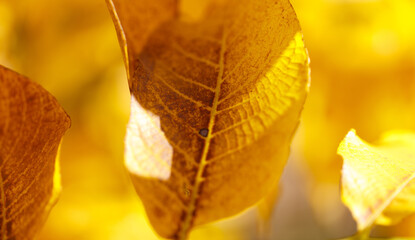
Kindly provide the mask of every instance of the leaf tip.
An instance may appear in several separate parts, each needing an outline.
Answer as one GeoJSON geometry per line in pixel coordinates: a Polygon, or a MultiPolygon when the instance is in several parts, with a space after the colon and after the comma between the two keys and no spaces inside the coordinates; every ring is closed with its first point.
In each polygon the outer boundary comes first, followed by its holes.
{"type": "Polygon", "coordinates": [[[347,134],[344,138],[339,145],[338,149],[337,150],[337,154],[343,157],[344,159],[344,153],[347,148],[346,147],[347,143],[355,141],[357,137],[356,130],[352,128],[347,134]]]}

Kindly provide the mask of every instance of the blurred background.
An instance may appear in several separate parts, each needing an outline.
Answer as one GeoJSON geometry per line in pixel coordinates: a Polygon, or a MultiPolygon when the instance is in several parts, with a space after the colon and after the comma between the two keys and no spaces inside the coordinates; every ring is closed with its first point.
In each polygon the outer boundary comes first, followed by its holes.
{"type": "MultiPolygon", "coordinates": [[[[293,240],[316,239],[333,239],[352,235],[355,231],[355,224],[349,212],[341,202],[339,185],[342,160],[336,153],[337,146],[350,128],[354,128],[363,139],[374,142],[382,132],[393,129],[404,129],[415,130],[415,0],[291,0],[303,28],[305,41],[311,58],[312,86],[302,117],[302,122],[292,146],[292,153],[282,179],[280,197],[272,215],[270,239],[293,240]]],[[[61,155],[61,164],[63,191],[59,200],[38,238],[42,240],[80,240],[157,239],[148,222],[143,209],[123,165],[123,140],[129,112],[129,92],[121,53],[113,25],[104,0],[0,0],[0,64],[26,75],[41,85],[54,95],[72,118],[72,126],[64,138],[61,155]]],[[[198,228],[191,234],[191,239],[258,239],[258,220],[257,211],[253,208],[236,217],[198,228]]],[[[374,236],[415,236],[415,217],[409,217],[395,227],[375,227],[374,236]]]]}

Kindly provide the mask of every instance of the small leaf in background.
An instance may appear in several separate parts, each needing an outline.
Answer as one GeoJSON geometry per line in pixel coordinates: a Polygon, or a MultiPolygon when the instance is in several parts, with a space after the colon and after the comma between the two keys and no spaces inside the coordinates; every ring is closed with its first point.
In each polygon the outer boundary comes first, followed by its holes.
{"type": "Polygon", "coordinates": [[[374,146],[360,139],[356,134],[355,130],[351,130],[339,146],[338,152],[344,159],[342,174],[342,198],[344,202],[349,208],[357,223],[359,231],[362,231],[374,224],[388,225],[395,224],[405,217],[415,212],[415,185],[413,180],[415,176],[415,133],[407,132],[390,132],[383,135],[378,143],[374,146]]]}
{"type": "Polygon", "coordinates": [[[288,0],[278,1],[265,0],[223,1],[213,0],[205,4],[204,13],[197,16],[183,16],[186,8],[177,6],[174,0],[134,2],[118,0],[108,2],[118,33],[129,73],[129,83],[132,96],[130,121],[127,129],[125,161],[136,189],[146,209],[150,221],[158,234],[167,238],[185,239],[193,227],[234,215],[258,202],[278,181],[288,156],[291,140],[297,126],[309,85],[308,55],[305,49],[298,20],[288,0]]]}
{"type": "Polygon", "coordinates": [[[60,177],[57,156],[60,143],[63,135],[70,125],[70,119],[53,96],[41,87],[22,76],[12,71],[0,66],[0,235],[1,239],[32,239],[43,224],[56,201],[60,190],[60,177]]]}

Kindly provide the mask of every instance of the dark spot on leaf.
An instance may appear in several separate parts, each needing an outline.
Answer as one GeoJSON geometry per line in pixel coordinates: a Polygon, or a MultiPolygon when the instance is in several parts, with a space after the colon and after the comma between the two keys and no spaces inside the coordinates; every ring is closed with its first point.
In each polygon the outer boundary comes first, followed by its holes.
{"type": "Polygon", "coordinates": [[[187,185],[185,184],[183,184],[183,189],[184,193],[188,198],[190,195],[190,191],[187,185]]]}
{"type": "Polygon", "coordinates": [[[207,136],[209,132],[209,130],[205,128],[204,128],[200,130],[199,133],[201,136],[206,137],[207,137],[207,136]]]}

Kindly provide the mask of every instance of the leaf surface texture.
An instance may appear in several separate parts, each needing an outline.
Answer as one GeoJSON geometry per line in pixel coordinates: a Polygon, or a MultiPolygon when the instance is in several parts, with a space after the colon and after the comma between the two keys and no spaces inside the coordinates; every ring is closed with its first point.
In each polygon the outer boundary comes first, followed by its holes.
{"type": "Polygon", "coordinates": [[[54,98],[46,90],[22,76],[10,70],[0,66],[0,216],[0,236],[1,240],[10,239],[32,239],[42,225],[55,202],[60,191],[60,179],[58,163],[56,159],[61,138],[70,125],[70,119],[54,98]]]}

